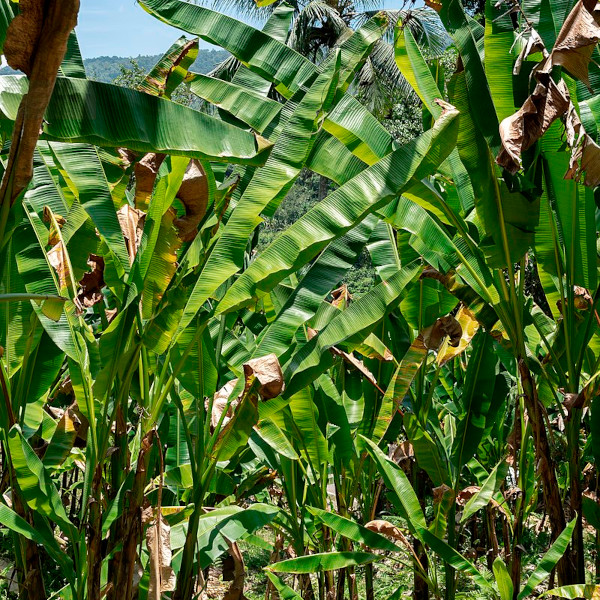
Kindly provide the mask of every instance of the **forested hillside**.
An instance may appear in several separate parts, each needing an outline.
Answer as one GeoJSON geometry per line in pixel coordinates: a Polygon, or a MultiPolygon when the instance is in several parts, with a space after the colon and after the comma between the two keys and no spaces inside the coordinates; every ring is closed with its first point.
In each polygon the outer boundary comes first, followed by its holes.
{"type": "MultiPolygon", "coordinates": [[[[122,68],[129,69],[132,67],[132,59],[144,72],[149,72],[152,68],[160,59],[162,55],[140,55],[136,57],[103,56],[92,58],[84,59],[83,62],[88,78],[108,83],[112,82],[121,74],[122,68]]],[[[201,73],[207,73],[212,70],[215,66],[227,58],[230,54],[224,50],[204,49],[200,49],[196,60],[192,65],[191,70],[201,73]]],[[[9,66],[7,66],[0,69],[0,75],[15,73],[9,66]]]]}

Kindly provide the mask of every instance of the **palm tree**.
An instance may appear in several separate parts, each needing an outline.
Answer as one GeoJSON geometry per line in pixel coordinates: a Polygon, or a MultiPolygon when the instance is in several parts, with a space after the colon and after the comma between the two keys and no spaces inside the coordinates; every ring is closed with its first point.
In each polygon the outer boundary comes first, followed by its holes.
{"type": "MultiPolygon", "coordinates": [[[[352,31],[378,12],[378,0],[277,0],[271,3],[267,0],[212,0],[212,7],[221,10],[234,10],[237,14],[256,19],[268,17],[276,7],[284,1],[295,9],[292,24],[287,40],[288,45],[317,64],[326,56],[330,49],[343,42],[352,31]]],[[[398,10],[385,10],[389,20],[388,34],[378,42],[355,79],[352,90],[370,110],[380,118],[385,118],[399,98],[417,100],[413,90],[400,73],[394,62],[393,35],[395,26],[399,22],[410,28],[411,32],[426,54],[432,58],[439,58],[449,45],[450,40],[436,12],[426,7],[410,8],[414,0],[409,0],[409,7],[398,10]]],[[[218,66],[209,74],[219,78],[229,79],[240,65],[232,56],[218,66]]],[[[195,0],[199,4],[203,4],[203,0],[195,0]]]]}

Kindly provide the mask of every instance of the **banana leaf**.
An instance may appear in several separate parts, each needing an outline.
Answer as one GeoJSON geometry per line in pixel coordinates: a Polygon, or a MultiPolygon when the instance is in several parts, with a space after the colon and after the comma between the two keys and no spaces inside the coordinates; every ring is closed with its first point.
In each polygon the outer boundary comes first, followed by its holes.
{"type": "MultiPolygon", "coordinates": [[[[205,114],[175,103],[124,87],[76,78],[58,78],[46,113],[42,139],[93,144],[101,147],[114,148],[125,147],[138,152],[157,152],[227,163],[257,165],[264,164],[271,146],[265,139],[205,114]]],[[[20,99],[27,90],[27,78],[18,76],[1,76],[0,81],[0,110],[8,120],[14,120],[20,99]]]]}

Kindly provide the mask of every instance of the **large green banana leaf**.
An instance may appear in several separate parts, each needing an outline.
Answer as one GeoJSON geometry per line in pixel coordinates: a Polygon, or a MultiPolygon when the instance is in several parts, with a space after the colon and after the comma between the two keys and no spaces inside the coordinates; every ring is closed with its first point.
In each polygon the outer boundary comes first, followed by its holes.
{"type": "Polygon", "coordinates": [[[81,54],[77,36],[75,31],[73,30],[68,39],[67,49],[62,63],[60,67],[60,71],[63,76],[68,77],[81,78],[86,79],[86,72],[81,54]]]}
{"type": "Polygon", "coordinates": [[[139,86],[140,91],[157,96],[164,96],[169,99],[172,93],[183,81],[187,77],[188,69],[194,62],[198,55],[198,40],[188,40],[183,35],[175,42],[159,60],[139,86]]]}
{"type": "Polygon", "coordinates": [[[478,571],[476,567],[450,546],[430,532],[427,528],[425,518],[418,499],[408,479],[400,467],[392,461],[371,441],[366,438],[362,437],[365,447],[377,465],[380,474],[389,490],[393,491],[391,498],[396,508],[402,514],[406,515],[408,526],[423,543],[431,547],[442,559],[458,569],[468,573],[483,590],[492,590],[491,585],[483,575],[478,571]]]}
{"type": "MultiPolygon", "coordinates": [[[[285,43],[288,37],[290,26],[295,12],[293,7],[285,2],[280,2],[272,13],[263,27],[262,31],[278,41],[285,43]]],[[[268,93],[271,87],[271,82],[263,78],[243,65],[240,66],[232,79],[232,83],[245,87],[259,93],[266,99],[268,93]]]]}
{"type": "Polygon", "coordinates": [[[314,132],[318,128],[320,112],[328,110],[338,83],[339,61],[331,69],[321,74],[297,104],[292,100],[288,101],[289,108],[292,112],[284,132],[278,137],[272,153],[264,167],[256,172],[242,196],[215,245],[195,285],[182,315],[175,338],[185,329],[204,302],[230,277],[241,268],[248,239],[252,232],[260,222],[260,213],[275,199],[284,195],[298,176],[314,140],[314,132]]]}
{"type": "Polygon", "coordinates": [[[327,327],[320,332],[294,355],[291,362],[286,369],[287,394],[302,387],[315,378],[327,367],[327,362],[323,363],[322,356],[326,351],[335,346],[344,343],[351,345],[362,342],[381,320],[399,304],[403,291],[419,272],[420,262],[408,265],[351,304],[346,310],[339,312],[327,327]]]}
{"type": "Polygon", "coordinates": [[[458,477],[462,468],[474,455],[484,433],[487,419],[494,415],[500,399],[508,390],[501,388],[502,378],[496,379],[496,368],[497,358],[492,351],[493,341],[489,335],[480,331],[473,340],[473,351],[468,364],[461,400],[462,417],[458,423],[452,450],[452,460],[458,477]]]}
{"type": "Polygon", "coordinates": [[[179,0],[140,0],[140,5],[148,12],[168,24],[190,33],[227,50],[242,62],[264,77],[281,85],[281,92],[288,96],[296,91],[300,86],[314,71],[315,67],[309,60],[264,32],[247,25],[233,18],[204,7],[179,0]]]}
{"type": "Polygon", "coordinates": [[[576,516],[560,534],[545,554],[528,579],[525,586],[518,595],[518,600],[523,600],[528,597],[543,580],[550,575],[550,573],[554,568],[565,552],[570,542],[577,520],[576,516]]]}
{"type": "Polygon", "coordinates": [[[375,216],[369,216],[357,226],[328,246],[310,268],[280,309],[276,318],[268,327],[259,341],[255,354],[259,356],[274,352],[280,356],[290,349],[295,331],[316,313],[321,303],[327,295],[339,282],[355,262],[363,248],[373,227],[377,220],[375,216]]]}
{"type": "MultiPolygon", "coordinates": [[[[280,41],[267,34],[237,20],[204,7],[193,5],[180,0],[143,0],[139,3],[143,8],[163,21],[200,37],[227,50],[250,69],[276,85],[278,90],[286,97],[290,97],[313,77],[317,70],[326,68],[326,61],[318,67],[280,41]]],[[[351,65],[356,56],[366,56],[366,51],[383,33],[386,23],[385,17],[377,14],[339,46],[342,68],[347,70],[341,73],[339,82],[349,82],[359,64],[351,65]]],[[[377,127],[372,132],[375,138],[364,140],[370,148],[377,148],[383,135],[390,142],[390,136],[371,114],[352,97],[347,97],[346,101],[361,118],[354,117],[356,126],[360,126],[361,119],[370,122],[370,127],[377,127]]],[[[244,85],[241,80],[233,83],[244,85]]],[[[376,156],[382,155],[375,151],[376,156]]]]}
{"type": "Polygon", "coordinates": [[[246,271],[240,276],[221,301],[218,310],[224,312],[251,303],[254,297],[270,290],[278,282],[312,258],[328,243],[344,234],[369,214],[379,209],[398,196],[411,182],[413,177],[421,178],[433,171],[447,156],[454,144],[456,131],[454,126],[455,110],[449,110],[436,123],[435,127],[401,148],[389,154],[336,190],[307,213],[274,241],[246,271]]]}
{"type": "Polygon", "coordinates": [[[51,520],[61,527],[62,530],[74,543],[77,539],[77,533],[73,523],[69,520],[57,489],[51,479],[42,462],[37,456],[23,435],[19,427],[15,425],[8,434],[8,443],[10,450],[11,462],[16,474],[20,489],[28,505],[33,509],[51,520]]]}
{"type": "Polygon", "coordinates": [[[119,274],[128,273],[130,266],[129,257],[113,201],[96,148],[85,144],[50,143],[50,147],[56,159],[57,165],[64,170],[73,185],[80,204],[92,219],[96,227],[117,259],[119,267],[119,274]]]}
{"type": "MultiPolygon", "coordinates": [[[[178,104],[140,92],[114,85],[73,78],[57,78],[55,89],[47,109],[43,137],[50,140],[87,143],[112,148],[124,147],[141,152],[158,152],[224,162],[256,165],[264,164],[270,150],[270,144],[262,138],[220,120],[178,104]]],[[[18,76],[1,76],[0,81],[0,110],[9,120],[14,120],[20,99],[27,90],[27,78],[18,76]]]]}
{"type": "Polygon", "coordinates": [[[370,563],[379,559],[379,555],[359,551],[349,552],[333,552],[307,555],[292,559],[288,559],[274,564],[268,567],[269,571],[288,573],[316,573],[324,571],[336,570],[349,567],[362,565],[370,563]]]}
{"type": "Polygon", "coordinates": [[[403,550],[384,536],[361,525],[352,520],[331,512],[308,506],[307,510],[315,516],[336,533],[357,543],[362,544],[371,549],[393,552],[398,552],[403,550]]]}

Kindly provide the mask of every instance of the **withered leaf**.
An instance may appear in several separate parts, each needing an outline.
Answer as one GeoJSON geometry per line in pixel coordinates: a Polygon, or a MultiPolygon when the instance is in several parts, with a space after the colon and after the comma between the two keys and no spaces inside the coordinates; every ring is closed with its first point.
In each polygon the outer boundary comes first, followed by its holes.
{"type": "Polygon", "coordinates": [[[146,214],[142,211],[132,207],[127,203],[117,211],[118,221],[126,241],[130,261],[132,264],[140,244],[144,226],[145,218],[146,214]]]}
{"type": "Polygon", "coordinates": [[[500,132],[502,147],[497,158],[497,163],[513,174],[521,168],[521,154],[533,145],[548,129],[553,122],[567,111],[569,104],[569,96],[566,84],[561,80],[557,85],[549,75],[542,75],[543,83],[539,81],[532,94],[515,114],[504,119],[500,125],[500,132]]]}
{"type": "Polygon", "coordinates": [[[453,495],[454,491],[450,487],[443,483],[441,485],[433,488],[433,499],[435,504],[441,503],[449,494],[453,495]]]}
{"type": "MultiPolygon", "coordinates": [[[[265,401],[277,396],[284,390],[283,374],[278,360],[275,354],[270,354],[263,357],[252,359],[243,365],[245,380],[245,391],[248,390],[254,378],[258,379],[259,385],[258,393],[265,401]]],[[[223,420],[221,424],[221,430],[230,422],[244,392],[237,397],[229,400],[238,382],[237,378],[228,382],[214,394],[211,413],[211,426],[213,430],[217,427],[224,412],[223,420]]],[[[204,404],[208,410],[208,401],[204,404]]]]}
{"type": "Polygon", "coordinates": [[[434,324],[424,330],[420,335],[426,348],[437,351],[445,337],[449,337],[449,345],[456,348],[459,344],[462,336],[462,327],[453,315],[447,315],[436,320],[434,324]]]}
{"type": "MultiPolygon", "coordinates": [[[[222,426],[226,424],[232,417],[234,408],[240,399],[235,399],[227,406],[229,398],[239,380],[237,378],[228,382],[214,394],[211,415],[211,426],[213,429],[217,427],[223,413],[227,408],[227,412],[223,419],[222,426]]],[[[208,408],[208,402],[206,402],[206,408],[208,408]]]]}
{"type": "Polygon", "coordinates": [[[97,303],[102,302],[103,298],[102,289],[105,285],[103,277],[104,271],[104,259],[100,256],[91,253],[87,262],[91,266],[91,270],[85,273],[79,283],[80,287],[77,297],[78,302],[85,307],[90,307],[97,303]]]}
{"type": "Polygon", "coordinates": [[[331,292],[332,298],[331,304],[339,308],[342,307],[347,307],[350,303],[352,299],[352,296],[349,291],[347,285],[343,284],[338,288],[331,292]]]}
{"type": "MultiPolygon", "coordinates": [[[[513,174],[521,167],[521,153],[531,146],[544,134],[555,119],[567,113],[566,126],[568,142],[572,150],[570,168],[566,175],[568,179],[584,180],[585,185],[594,186],[600,184],[600,148],[582,127],[570,98],[566,85],[562,79],[556,84],[551,76],[552,68],[560,65],[573,76],[581,80],[589,87],[588,67],[594,50],[600,38],[600,6],[596,0],[579,0],[566,19],[559,33],[552,51],[535,70],[537,84],[533,93],[517,113],[503,120],[500,126],[502,147],[496,162],[513,174]]],[[[532,33],[531,39],[532,47],[543,49],[542,41],[532,33]]]]}
{"type": "Polygon", "coordinates": [[[134,163],[135,159],[135,153],[128,149],[123,147],[119,147],[116,151],[120,159],[121,165],[120,165],[123,169],[127,169],[129,167],[134,163]]]}
{"type": "Polygon", "coordinates": [[[60,241],[47,252],[48,261],[55,270],[58,276],[60,290],[68,289],[70,278],[69,264],[67,252],[63,242],[60,241]]]}
{"type": "Polygon", "coordinates": [[[482,489],[478,486],[468,486],[458,492],[456,499],[456,503],[461,506],[465,506],[470,499],[477,493],[482,489]]]}
{"type": "Polygon", "coordinates": [[[259,381],[260,385],[258,392],[264,401],[276,397],[284,390],[284,384],[283,375],[279,361],[276,354],[272,353],[265,356],[252,359],[243,365],[245,377],[247,382],[253,375],[259,381]]]}
{"type": "Polygon", "coordinates": [[[405,460],[410,460],[414,458],[414,449],[411,443],[407,440],[403,441],[403,442],[396,444],[390,446],[388,454],[391,459],[398,464],[405,460]]]}
{"type": "Polygon", "coordinates": [[[6,39],[4,43],[4,53],[9,66],[30,76],[32,71],[33,58],[43,26],[45,0],[21,0],[19,4],[21,12],[10,23],[6,33],[6,39]]]}
{"type": "Polygon", "coordinates": [[[136,183],[135,198],[135,205],[137,209],[147,210],[154,185],[159,169],[166,156],[165,154],[157,153],[148,153],[135,165],[134,170],[136,183]]]}
{"type": "Polygon", "coordinates": [[[372,520],[364,526],[371,531],[390,537],[410,547],[410,545],[406,537],[399,528],[388,521],[387,520],[376,520],[372,520]]]}
{"type": "Polygon", "coordinates": [[[208,179],[199,161],[193,158],[188,165],[180,188],[176,197],[181,201],[185,208],[186,212],[185,216],[174,220],[174,224],[179,230],[179,237],[184,241],[190,241],[194,239],[197,233],[197,227],[204,216],[207,208],[209,194],[208,179]]]}
{"type": "Polygon", "coordinates": [[[513,74],[517,75],[520,73],[523,61],[531,54],[538,52],[542,52],[544,58],[548,58],[548,52],[541,37],[535,29],[531,28],[529,31],[529,37],[518,56],[513,69],[513,74]]]}
{"type": "Polygon", "coordinates": [[[600,38],[600,8],[596,0],[579,0],[567,17],[558,35],[551,54],[552,65],[560,65],[567,70],[570,74],[584,82],[590,88],[588,68],[593,52],[600,38]]]}
{"type": "Polygon", "coordinates": [[[340,356],[345,361],[350,364],[355,368],[373,385],[380,391],[384,393],[378,385],[376,378],[370,370],[365,366],[363,362],[354,356],[353,353],[348,353],[337,348],[334,346],[329,349],[334,356],[340,356]]]}
{"type": "Polygon", "coordinates": [[[437,360],[440,365],[443,365],[465,351],[473,337],[479,329],[480,325],[472,312],[462,305],[456,315],[456,319],[462,330],[461,337],[458,344],[453,345],[449,344],[444,348],[440,349],[437,360]]]}
{"type": "Polygon", "coordinates": [[[170,527],[163,518],[161,513],[159,512],[156,519],[146,530],[146,544],[148,549],[151,568],[148,592],[148,598],[155,600],[160,600],[163,592],[172,591],[175,589],[176,579],[174,571],[171,567],[172,553],[170,543],[170,527]]]}

